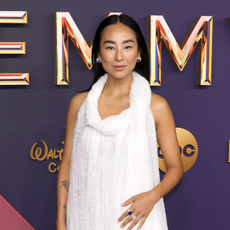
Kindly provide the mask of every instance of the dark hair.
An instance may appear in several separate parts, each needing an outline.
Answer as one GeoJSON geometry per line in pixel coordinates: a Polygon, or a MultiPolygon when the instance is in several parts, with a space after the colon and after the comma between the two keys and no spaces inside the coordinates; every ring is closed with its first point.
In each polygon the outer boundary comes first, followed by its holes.
{"type": "Polygon", "coordinates": [[[141,31],[139,26],[135,20],[128,16],[124,14],[119,14],[121,15],[113,15],[105,18],[100,24],[96,32],[93,42],[92,55],[93,69],[95,77],[94,78],[93,84],[103,75],[107,72],[103,69],[102,65],[96,62],[96,59],[100,50],[100,48],[101,34],[104,28],[110,25],[116,24],[119,22],[127,26],[132,29],[135,33],[138,44],[138,48],[141,52],[141,62],[137,62],[136,66],[135,66],[134,70],[144,77],[149,81],[149,57],[147,48],[144,37],[141,31]]]}

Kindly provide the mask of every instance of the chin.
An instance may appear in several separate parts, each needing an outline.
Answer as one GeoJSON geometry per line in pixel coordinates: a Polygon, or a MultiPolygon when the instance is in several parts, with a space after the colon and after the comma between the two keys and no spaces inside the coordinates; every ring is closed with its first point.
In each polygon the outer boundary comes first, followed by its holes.
{"type": "Polygon", "coordinates": [[[113,77],[114,78],[118,79],[122,79],[127,77],[131,74],[132,75],[133,70],[129,71],[119,71],[113,72],[115,71],[107,72],[108,74],[109,75],[113,77]]]}
{"type": "MultiPolygon", "coordinates": [[[[120,74],[110,75],[113,77],[117,79],[123,79],[130,76],[130,73],[126,74],[120,74]]],[[[131,76],[132,76],[132,75],[131,74],[131,76]]]]}

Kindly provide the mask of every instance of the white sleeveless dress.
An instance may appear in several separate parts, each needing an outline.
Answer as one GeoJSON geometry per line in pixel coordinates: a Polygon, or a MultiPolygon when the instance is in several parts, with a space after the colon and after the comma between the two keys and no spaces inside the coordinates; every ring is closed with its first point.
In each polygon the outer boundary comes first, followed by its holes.
{"type": "MultiPolygon", "coordinates": [[[[121,113],[117,115],[110,116],[102,120],[98,112],[98,101],[103,88],[107,80],[107,74],[101,77],[94,85],[79,110],[78,117],[74,131],[72,157],[71,156],[70,182],[67,209],[67,230],[119,230],[121,223],[117,223],[117,219],[127,210],[129,206],[122,208],[121,204],[134,195],[153,189],[160,182],[159,175],[158,159],[155,126],[154,119],[150,108],[151,96],[151,92],[149,84],[146,79],[141,76],[137,73],[133,71],[133,81],[131,85],[130,96],[130,107],[121,113]]],[[[163,199],[160,199],[155,205],[142,228],[142,230],[168,230],[167,225],[163,199]]],[[[132,229],[137,229],[137,225],[132,229]]],[[[127,229],[126,225],[123,229],[127,229]]]]}

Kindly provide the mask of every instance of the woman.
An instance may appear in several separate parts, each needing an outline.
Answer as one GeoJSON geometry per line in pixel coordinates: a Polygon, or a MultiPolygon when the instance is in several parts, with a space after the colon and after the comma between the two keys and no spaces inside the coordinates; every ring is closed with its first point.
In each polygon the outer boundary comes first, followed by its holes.
{"type": "Polygon", "coordinates": [[[57,186],[57,230],[97,230],[125,228],[129,230],[134,229],[151,230],[167,230],[167,225],[162,196],[166,194],[176,185],[183,175],[183,171],[175,129],[174,119],[167,103],[163,98],[151,92],[148,80],[148,54],[144,38],[137,23],[125,14],[111,16],[103,20],[95,35],[92,53],[95,77],[94,84],[89,92],[78,93],[70,102],[67,118],[64,152],[59,172],[57,186]],[[168,170],[160,183],[156,139],[160,145],[168,170]],[[65,226],[67,215],[67,229],[65,226]]]}

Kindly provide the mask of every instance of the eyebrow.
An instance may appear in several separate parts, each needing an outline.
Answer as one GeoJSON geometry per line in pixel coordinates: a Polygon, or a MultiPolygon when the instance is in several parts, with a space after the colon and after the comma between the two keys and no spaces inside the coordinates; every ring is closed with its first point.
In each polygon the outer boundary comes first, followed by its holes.
{"type": "MultiPolygon", "coordinates": [[[[103,44],[109,43],[114,44],[116,44],[116,42],[111,40],[106,40],[103,44]]],[[[127,39],[129,40],[125,40],[121,43],[127,43],[132,42],[133,43],[135,42],[131,39],[127,39]]]]}

